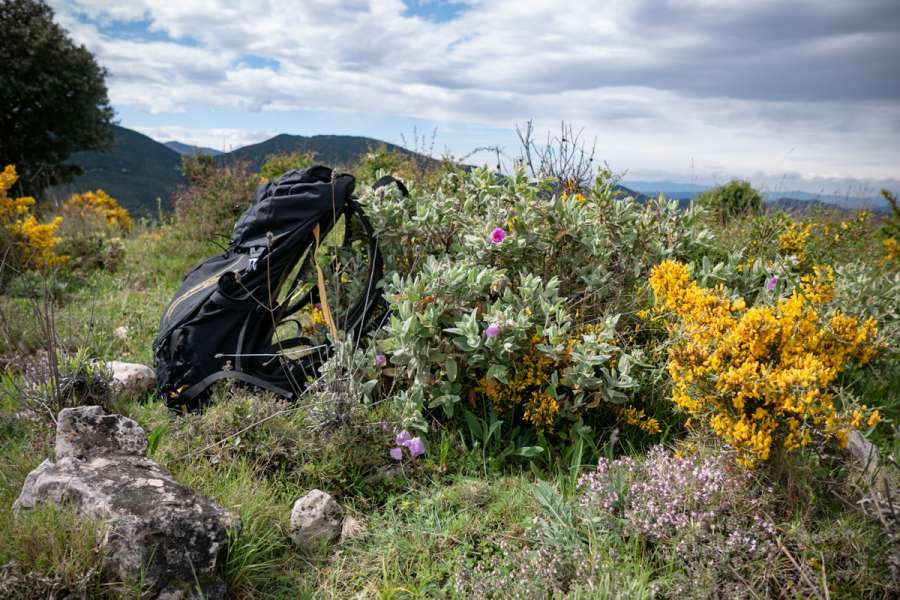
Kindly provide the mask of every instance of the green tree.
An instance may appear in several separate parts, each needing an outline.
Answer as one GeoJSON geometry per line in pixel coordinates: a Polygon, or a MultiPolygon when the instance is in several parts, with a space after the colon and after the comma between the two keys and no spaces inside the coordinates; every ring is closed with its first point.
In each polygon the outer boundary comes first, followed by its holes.
{"type": "Polygon", "coordinates": [[[762,207],[762,197],[747,181],[733,180],[729,182],[706,191],[696,199],[699,204],[710,209],[716,217],[721,226],[727,225],[729,220],[733,218],[759,212],[762,207]]]}
{"type": "Polygon", "coordinates": [[[389,174],[408,180],[417,171],[414,159],[396,150],[389,150],[386,145],[382,144],[363,155],[352,171],[360,182],[367,185],[374,183],[378,178],[378,173],[389,174]]]}
{"type": "Polygon", "coordinates": [[[68,180],[80,171],[77,166],[63,163],[75,151],[105,149],[113,140],[112,123],[113,111],[109,104],[105,82],[106,72],[83,45],[76,45],[62,28],[53,21],[53,11],[44,2],[37,0],[0,0],[0,123],[0,166],[14,163],[20,176],[19,187],[22,194],[37,195],[46,187],[68,180]]]}
{"type": "Polygon", "coordinates": [[[260,169],[260,176],[267,180],[272,180],[278,177],[287,171],[293,169],[303,169],[313,165],[315,162],[315,152],[295,153],[285,153],[270,155],[260,169]]]}
{"type": "Polygon", "coordinates": [[[883,219],[883,224],[881,230],[886,237],[900,238],[900,204],[895,194],[885,188],[880,191],[882,196],[887,202],[891,210],[891,215],[883,219]]]}

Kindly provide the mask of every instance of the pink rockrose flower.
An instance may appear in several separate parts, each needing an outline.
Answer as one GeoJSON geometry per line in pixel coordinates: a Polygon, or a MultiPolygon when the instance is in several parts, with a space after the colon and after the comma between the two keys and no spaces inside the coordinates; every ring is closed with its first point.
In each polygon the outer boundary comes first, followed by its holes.
{"type": "Polygon", "coordinates": [[[501,243],[505,238],[507,236],[507,232],[500,227],[496,227],[491,234],[491,239],[492,243],[497,244],[501,243]]]}
{"type": "Polygon", "coordinates": [[[409,442],[412,438],[411,434],[406,430],[402,430],[401,432],[397,433],[395,439],[395,443],[399,446],[405,446],[407,442],[409,442]]]}
{"type": "Polygon", "coordinates": [[[387,361],[384,354],[379,353],[375,355],[374,362],[375,366],[381,368],[385,366],[387,361]]]}
{"type": "Polygon", "coordinates": [[[421,455],[425,453],[425,449],[422,440],[418,437],[414,437],[406,443],[406,447],[410,452],[411,456],[414,457],[421,455]]]}
{"type": "Polygon", "coordinates": [[[401,447],[395,447],[391,448],[389,452],[391,457],[395,460],[400,461],[403,457],[403,452],[401,447]]]}
{"type": "Polygon", "coordinates": [[[501,326],[497,323],[492,323],[487,326],[484,333],[489,338],[494,338],[500,335],[501,331],[501,326]]]}

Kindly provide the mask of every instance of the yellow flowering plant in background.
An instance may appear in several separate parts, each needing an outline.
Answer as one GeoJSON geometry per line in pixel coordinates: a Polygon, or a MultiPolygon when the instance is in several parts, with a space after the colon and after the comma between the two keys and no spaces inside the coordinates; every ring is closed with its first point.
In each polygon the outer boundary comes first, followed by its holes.
{"type": "Polygon", "coordinates": [[[65,219],[61,233],[64,239],[64,247],[71,260],[68,267],[73,270],[91,270],[101,268],[112,271],[123,261],[124,251],[121,237],[133,230],[133,222],[127,210],[119,204],[117,200],[101,189],[71,195],[63,204],[62,211],[65,219]]]}
{"type": "Polygon", "coordinates": [[[81,194],[74,194],[63,204],[63,211],[68,215],[73,215],[85,220],[92,220],[102,222],[110,227],[120,229],[124,232],[130,231],[133,226],[133,222],[127,210],[119,205],[117,200],[101,189],[91,192],[85,192],[81,194]]]}
{"type": "Polygon", "coordinates": [[[889,263],[900,260],[900,243],[894,238],[887,238],[883,240],[883,245],[885,250],[885,254],[883,260],[884,262],[889,263]]]}
{"type": "Polygon", "coordinates": [[[2,236],[4,248],[0,249],[9,261],[24,268],[47,268],[63,264],[68,257],[57,253],[56,248],[61,240],[57,235],[57,231],[64,220],[60,217],[56,217],[48,223],[40,223],[30,210],[35,204],[35,199],[31,197],[9,197],[9,191],[18,179],[14,165],[7,165],[0,175],[0,232],[2,236]]]}
{"type": "Polygon", "coordinates": [[[831,269],[817,266],[812,274],[803,278],[798,289],[768,305],[748,307],[744,299],[728,299],[723,288],[706,289],[691,280],[687,265],[668,259],[653,268],[649,280],[659,311],[670,317],[667,326],[674,342],[669,351],[668,371],[673,381],[672,401],[687,412],[695,422],[703,422],[737,452],[739,462],[747,467],[770,458],[774,450],[792,451],[810,445],[816,438],[833,439],[845,446],[849,429],[879,422],[880,414],[862,407],[838,406],[836,384],[840,375],[852,365],[862,366],[871,360],[877,349],[875,320],[862,321],[838,311],[827,314],[823,307],[832,297],[834,281],[831,269]]]}

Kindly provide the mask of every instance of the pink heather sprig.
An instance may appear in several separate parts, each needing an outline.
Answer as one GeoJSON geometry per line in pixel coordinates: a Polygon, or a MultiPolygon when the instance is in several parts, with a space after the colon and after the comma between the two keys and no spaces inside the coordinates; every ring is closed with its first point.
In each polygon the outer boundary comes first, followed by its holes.
{"type": "Polygon", "coordinates": [[[658,445],[648,453],[644,462],[640,463],[628,456],[612,461],[602,458],[594,471],[579,478],[582,505],[623,519],[630,530],[657,541],[674,540],[685,531],[692,530],[703,532],[726,531],[728,551],[740,549],[761,557],[772,550],[775,531],[774,526],[764,515],[762,498],[754,495],[750,487],[752,476],[749,472],[734,469],[724,457],[675,457],[658,445]]]}

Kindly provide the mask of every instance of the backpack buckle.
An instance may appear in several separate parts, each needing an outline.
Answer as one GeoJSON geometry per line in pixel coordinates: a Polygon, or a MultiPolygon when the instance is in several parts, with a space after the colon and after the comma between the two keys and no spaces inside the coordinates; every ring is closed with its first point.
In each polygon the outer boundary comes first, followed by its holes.
{"type": "Polygon", "coordinates": [[[265,248],[260,246],[256,247],[252,247],[250,250],[250,256],[248,264],[248,270],[252,271],[256,270],[259,258],[262,254],[265,248]]]}

